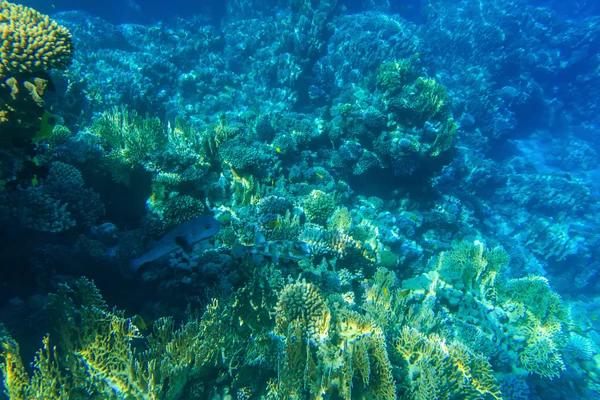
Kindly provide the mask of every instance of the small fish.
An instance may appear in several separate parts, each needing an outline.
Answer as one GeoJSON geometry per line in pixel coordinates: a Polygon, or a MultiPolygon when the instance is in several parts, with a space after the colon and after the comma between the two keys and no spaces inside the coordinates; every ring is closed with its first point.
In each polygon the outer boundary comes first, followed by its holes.
{"type": "Polygon", "coordinates": [[[242,258],[247,255],[251,256],[254,263],[259,264],[262,262],[265,256],[270,257],[273,263],[277,263],[280,259],[289,260],[298,260],[306,258],[311,255],[307,243],[300,241],[284,240],[270,241],[266,241],[263,235],[259,233],[255,237],[254,245],[246,246],[238,242],[233,245],[231,250],[232,254],[235,258],[242,258]]]}
{"type": "Polygon", "coordinates": [[[216,219],[211,216],[200,216],[184,223],[178,226],[154,243],[151,250],[140,257],[129,262],[129,269],[132,273],[136,273],[143,265],[156,260],[182,247],[186,252],[190,252],[194,245],[200,241],[216,234],[220,229],[220,224],[216,219]]]}
{"type": "Polygon", "coordinates": [[[141,330],[146,330],[150,328],[152,324],[151,322],[146,322],[146,321],[141,315],[137,314],[131,318],[132,323],[138,328],[141,330]]]}
{"type": "Polygon", "coordinates": [[[278,219],[276,220],[272,220],[265,223],[264,224],[265,227],[269,229],[275,229],[281,227],[282,223],[280,219],[279,221],[278,219]]]}

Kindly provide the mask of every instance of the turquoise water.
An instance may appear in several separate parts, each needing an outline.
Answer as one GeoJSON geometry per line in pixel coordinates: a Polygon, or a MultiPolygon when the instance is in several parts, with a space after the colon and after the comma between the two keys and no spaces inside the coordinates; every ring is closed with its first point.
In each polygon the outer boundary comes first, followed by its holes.
{"type": "Polygon", "coordinates": [[[0,3],[0,240],[0,370],[6,399],[595,399],[599,397],[598,277],[598,132],[600,20],[596,2],[513,1],[434,0],[415,2],[308,0],[234,0],[226,2],[112,3],[0,3]]]}

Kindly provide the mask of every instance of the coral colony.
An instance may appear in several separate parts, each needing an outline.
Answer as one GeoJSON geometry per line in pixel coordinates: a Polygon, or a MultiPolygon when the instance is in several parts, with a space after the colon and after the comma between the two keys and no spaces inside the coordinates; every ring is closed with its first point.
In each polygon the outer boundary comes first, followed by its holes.
{"type": "Polygon", "coordinates": [[[64,11],[48,16],[23,5],[0,1],[0,281],[0,379],[6,399],[411,399],[596,399],[600,395],[599,248],[598,146],[600,21],[582,7],[567,14],[522,0],[423,1],[418,23],[391,11],[386,1],[374,0],[369,8],[353,12],[334,0],[292,0],[286,1],[230,0],[223,20],[215,25],[193,16],[160,23],[114,25],[83,11],[64,11]]]}

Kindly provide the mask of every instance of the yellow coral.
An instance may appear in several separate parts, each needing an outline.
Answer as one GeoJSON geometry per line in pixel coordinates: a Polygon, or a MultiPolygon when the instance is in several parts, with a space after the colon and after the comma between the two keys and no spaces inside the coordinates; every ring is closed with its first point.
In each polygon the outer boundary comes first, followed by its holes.
{"type": "Polygon", "coordinates": [[[550,378],[558,377],[565,368],[558,344],[562,342],[563,333],[561,324],[556,321],[551,323],[543,324],[531,312],[527,311],[526,324],[519,330],[526,337],[526,347],[519,353],[519,360],[529,373],[535,373],[543,377],[550,378]]]}
{"type": "Polygon", "coordinates": [[[511,279],[503,283],[500,287],[501,294],[509,298],[513,301],[523,304],[537,318],[545,322],[546,319],[555,320],[566,320],[567,316],[567,311],[561,298],[557,293],[553,292],[547,278],[539,276],[529,276],[516,279],[511,279]]]}
{"type": "Polygon", "coordinates": [[[395,344],[396,349],[405,362],[405,373],[409,391],[409,398],[417,400],[425,400],[437,398],[446,398],[477,399],[486,398],[501,399],[501,394],[492,372],[490,364],[484,357],[473,354],[466,346],[459,342],[448,343],[444,338],[434,334],[427,336],[412,328],[405,326],[400,333],[395,344]]]}
{"type": "Polygon", "coordinates": [[[19,400],[28,398],[29,390],[29,379],[19,354],[19,345],[11,338],[7,337],[3,337],[0,346],[0,359],[2,362],[0,365],[0,370],[4,378],[4,385],[6,389],[6,393],[10,399],[14,399],[19,400]]]}
{"type": "Polygon", "coordinates": [[[362,384],[359,392],[369,394],[368,398],[385,399],[395,399],[395,387],[392,375],[392,369],[388,355],[384,333],[371,319],[364,317],[353,311],[346,309],[337,309],[335,329],[340,340],[336,342],[338,357],[337,363],[332,361],[330,352],[329,359],[322,357],[326,375],[336,384],[341,397],[348,400],[352,398],[354,378],[359,377],[362,384]]]}
{"type": "Polygon", "coordinates": [[[42,343],[42,348],[36,353],[32,366],[34,375],[30,378],[26,372],[19,354],[19,345],[10,337],[3,338],[0,351],[0,358],[3,362],[0,366],[0,370],[4,376],[4,385],[9,399],[14,400],[44,399],[51,400],[66,400],[70,398],[70,389],[71,385],[66,376],[61,370],[56,360],[55,349],[50,347],[48,336],[44,336],[42,343]]]}
{"type": "Polygon", "coordinates": [[[93,283],[84,279],[80,279],[75,290],[63,284],[57,294],[51,295],[48,307],[56,326],[58,344],[62,356],[57,358],[55,349],[50,347],[48,337],[44,337],[42,347],[34,359],[32,377],[28,376],[20,358],[17,344],[9,337],[0,333],[0,368],[9,399],[24,400],[38,399],[61,400],[72,398],[75,392],[81,392],[90,398],[126,398],[134,400],[172,399],[179,398],[187,383],[193,381],[202,367],[209,364],[213,365],[219,353],[224,361],[239,351],[240,344],[229,333],[229,326],[223,320],[227,318],[217,301],[213,301],[202,316],[190,314],[187,322],[178,327],[169,319],[161,319],[155,323],[153,334],[145,339],[130,319],[123,317],[119,311],[109,311],[93,283]],[[134,352],[134,340],[139,344],[134,352]]]}
{"type": "Polygon", "coordinates": [[[0,4],[0,80],[15,73],[31,73],[53,69],[65,69],[71,62],[73,48],[72,37],[68,30],[46,16],[26,6],[13,4],[3,0],[0,4]]]}
{"type": "Polygon", "coordinates": [[[95,310],[91,312],[98,313],[95,317],[95,322],[84,326],[84,337],[90,341],[84,341],[83,348],[75,353],[79,357],[92,381],[97,382],[97,390],[101,393],[108,395],[115,393],[121,396],[137,399],[148,399],[149,392],[148,388],[150,384],[145,368],[135,362],[132,346],[132,340],[142,338],[137,328],[131,321],[106,312],[99,312],[95,310]]]}
{"type": "Polygon", "coordinates": [[[473,242],[462,242],[452,250],[440,254],[437,260],[437,270],[440,276],[446,282],[451,283],[460,290],[464,290],[472,293],[474,297],[485,304],[488,304],[496,298],[496,287],[495,282],[499,271],[507,266],[510,260],[509,256],[503,248],[499,247],[491,249],[486,249],[485,244],[477,240],[473,242]]]}
{"type": "MultiPolygon", "coordinates": [[[[331,316],[329,308],[319,291],[311,284],[303,280],[286,286],[281,292],[279,296],[279,300],[276,308],[277,312],[277,317],[276,322],[278,331],[284,336],[290,328],[290,324],[294,321],[300,321],[302,328],[305,329],[309,337],[312,341],[317,343],[327,338],[329,331],[330,320],[331,316]]],[[[296,324],[292,327],[296,330],[296,324]]]]}
{"type": "Polygon", "coordinates": [[[109,157],[131,167],[141,166],[150,171],[160,172],[156,165],[152,164],[152,157],[156,151],[162,150],[167,143],[167,138],[165,132],[165,127],[158,118],[146,118],[139,115],[134,111],[130,111],[123,107],[116,107],[103,113],[100,119],[95,121],[91,129],[92,133],[105,141],[106,149],[111,154],[109,157]]]}

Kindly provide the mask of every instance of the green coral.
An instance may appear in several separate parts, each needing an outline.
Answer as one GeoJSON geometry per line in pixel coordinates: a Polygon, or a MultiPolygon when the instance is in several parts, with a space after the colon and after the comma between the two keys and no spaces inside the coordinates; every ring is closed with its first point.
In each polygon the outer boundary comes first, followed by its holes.
{"type": "Polygon", "coordinates": [[[379,154],[389,154],[394,159],[419,155],[430,157],[437,156],[450,148],[456,136],[458,127],[452,116],[449,98],[445,87],[434,79],[420,76],[415,79],[415,59],[406,60],[385,63],[380,66],[377,78],[378,85],[384,92],[383,98],[389,111],[395,116],[397,127],[390,135],[384,135],[378,139],[376,146],[379,154]]]}
{"type": "MultiPolygon", "coordinates": [[[[34,360],[32,376],[28,375],[18,353],[18,345],[5,333],[0,333],[0,359],[6,392],[13,399],[30,399],[34,391],[48,399],[66,399],[75,396],[142,399],[179,399],[194,393],[204,396],[206,390],[220,382],[227,384],[238,398],[306,398],[431,399],[435,398],[500,399],[501,395],[492,368],[497,362],[505,366],[507,356],[510,364],[546,378],[556,377],[564,367],[561,352],[569,336],[568,317],[561,300],[549,287],[547,280],[537,277],[514,279],[501,278],[510,258],[502,248],[487,249],[482,242],[463,242],[434,259],[429,273],[404,281],[400,288],[394,271],[378,268],[371,278],[348,284],[346,293],[324,293],[313,283],[303,280],[287,283],[280,269],[272,265],[244,269],[250,277],[234,295],[212,299],[203,313],[189,311],[185,321],[177,323],[171,318],[158,319],[149,335],[121,312],[110,309],[92,282],[81,278],[73,288],[63,285],[50,299],[47,308],[54,327],[34,360]]],[[[341,270],[340,282],[349,271],[341,270]]]]}
{"type": "Polygon", "coordinates": [[[161,320],[155,324],[154,333],[146,338],[146,350],[139,352],[133,342],[142,342],[143,336],[131,318],[124,318],[121,312],[109,310],[93,283],[81,278],[74,289],[64,285],[51,298],[49,309],[54,318],[57,343],[56,349],[50,347],[48,336],[43,341],[43,346],[35,358],[31,378],[25,373],[15,341],[4,339],[0,356],[6,391],[12,399],[26,399],[37,398],[41,395],[46,399],[69,399],[78,392],[90,397],[145,399],[176,399],[187,382],[193,379],[203,365],[213,361],[219,348],[207,332],[218,332],[216,325],[220,311],[217,303],[210,304],[203,316],[190,315],[189,319],[178,328],[167,320],[161,320]]]}
{"type": "MultiPolygon", "coordinates": [[[[551,290],[546,278],[535,276],[516,279],[508,279],[502,276],[511,259],[501,247],[487,249],[482,242],[461,242],[452,250],[440,254],[432,263],[434,270],[424,275],[403,282],[405,300],[399,303],[413,315],[422,312],[424,303],[429,302],[428,308],[443,319],[453,320],[453,327],[445,334],[456,338],[473,350],[493,358],[512,357],[514,366],[521,366],[531,373],[550,378],[557,377],[564,368],[561,351],[565,344],[568,333],[569,317],[559,296],[551,290]]],[[[408,325],[413,325],[408,317],[408,325]]],[[[425,334],[431,331],[425,328],[425,334]]]]}
{"type": "Polygon", "coordinates": [[[181,224],[205,213],[205,207],[202,201],[188,195],[179,195],[168,199],[164,203],[161,215],[162,215],[163,227],[164,231],[166,232],[175,227],[181,224]]]}
{"type": "Polygon", "coordinates": [[[102,114],[100,118],[96,120],[91,128],[91,132],[103,139],[109,158],[131,167],[150,167],[155,160],[158,152],[163,150],[167,143],[164,124],[157,118],[148,118],[140,116],[134,111],[130,111],[125,108],[116,107],[102,114]]]}
{"type": "Polygon", "coordinates": [[[310,194],[303,199],[303,208],[311,222],[324,226],[326,225],[327,221],[333,214],[337,206],[337,201],[334,195],[326,193],[320,190],[313,190],[310,194]]]}
{"type": "Polygon", "coordinates": [[[486,358],[475,354],[459,341],[448,342],[443,338],[434,334],[427,336],[412,328],[404,326],[395,341],[395,348],[404,361],[406,374],[405,378],[409,393],[406,397],[417,400],[461,398],[462,399],[474,399],[489,398],[498,400],[502,398],[499,388],[489,363],[486,358]]]}
{"type": "Polygon", "coordinates": [[[561,351],[567,343],[568,334],[567,330],[568,320],[568,313],[560,296],[552,290],[546,278],[537,276],[528,276],[528,277],[508,280],[499,285],[500,300],[519,311],[510,314],[510,322],[513,327],[512,334],[518,339],[525,338],[525,346],[519,350],[519,359],[522,365],[531,373],[536,373],[543,377],[551,378],[559,376],[561,371],[565,369],[562,357],[561,351]]]}
{"type": "Polygon", "coordinates": [[[414,57],[397,61],[385,62],[379,66],[376,80],[379,87],[384,91],[386,91],[392,94],[399,92],[405,85],[409,84],[415,72],[415,63],[418,59],[418,57],[414,57]]]}
{"type": "Polygon", "coordinates": [[[436,156],[445,151],[449,149],[453,143],[457,133],[458,127],[453,118],[449,117],[444,121],[438,122],[434,127],[436,134],[435,140],[431,146],[430,151],[431,156],[436,156]]]}
{"type": "Polygon", "coordinates": [[[323,296],[309,283],[301,281],[286,286],[281,292],[277,310],[277,332],[284,337],[283,358],[278,376],[273,386],[273,392],[277,394],[277,398],[296,398],[332,396],[335,392],[340,397],[347,400],[359,397],[383,399],[396,399],[392,369],[383,332],[371,319],[344,307],[330,308],[323,296]]]}
{"type": "Polygon", "coordinates": [[[411,84],[403,87],[399,93],[389,98],[389,106],[403,124],[420,128],[428,121],[446,121],[451,116],[449,99],[447,95],[446,88],[433,79],[429,78],[419,77],[411,84]]]}

